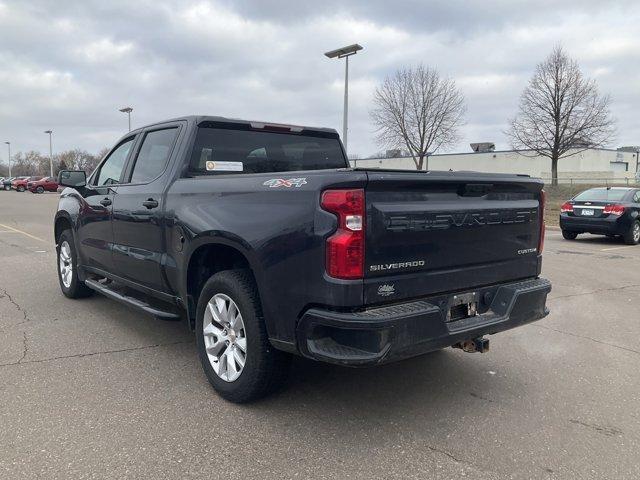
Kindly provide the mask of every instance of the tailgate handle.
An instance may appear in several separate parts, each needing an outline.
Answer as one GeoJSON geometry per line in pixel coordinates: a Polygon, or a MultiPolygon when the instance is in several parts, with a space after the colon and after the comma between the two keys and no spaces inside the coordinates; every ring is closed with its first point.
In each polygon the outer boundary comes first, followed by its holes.
{"type": "Polygon", "coordinates": [[[480,197],[485,195],[493,189],[494,185],[492,184],[476,184],[468,183],[470,184],[465,184],[463,190],[459,194],[460,196],[475,197],[480,197]]]}

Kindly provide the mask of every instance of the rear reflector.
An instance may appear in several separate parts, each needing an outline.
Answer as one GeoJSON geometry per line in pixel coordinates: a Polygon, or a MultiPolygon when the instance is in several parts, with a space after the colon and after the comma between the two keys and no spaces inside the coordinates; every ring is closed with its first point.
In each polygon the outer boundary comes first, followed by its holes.
{"type": "Polygon", "coordinates": [[[621,216],[625,211],[625,207],[622,205],[613,204],[615,205],[606,205],[603,211],[604,214],[610,214],[618,216],[621,216]]]}
{"type": "Polygon", "coordinates": [[[341,279],[356,279],[363,278],[364,268],[365,198],[363,189],[351,189],[347,190],[328,190],[322,193],[321,204],[323,209],[335,214],[338,218],[338,229],[326,241],[326,270],[329,276],[341,279]]]}
{"type": "Polygon", "coordinates": [[[561,211],[562,213],[573,212],[573,205],[570,203],[569,202],[565,202],[561,207],[561,211]]]}

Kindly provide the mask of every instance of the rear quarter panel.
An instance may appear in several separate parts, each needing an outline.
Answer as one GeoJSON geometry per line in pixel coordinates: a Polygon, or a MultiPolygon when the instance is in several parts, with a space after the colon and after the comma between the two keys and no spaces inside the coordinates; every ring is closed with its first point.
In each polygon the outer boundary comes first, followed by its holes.
{"type": "Polygon", "coordinates": [[[325,238],[335,229],[336,221],[335,216],[319,208],[320,193],[327,188],[361,188],[366,185],[366,173],[342,170],[208,176],[178,179],[168,189],[166,203],[166,244],[171,246],[171,239],[181,228],[186,239],[182,252],[168,247],[167,278],[172,287],[186,301],[187,268],[191,256],[198,247],[208,243],[232,246],[244,254],[251,266],[257,281],[266,322],[271,338],[289,342],[294,340],[296,322],[305,307],[312,305],[325,305],[337,307],[359,307],[362,303],[362,280],[342,281],[328,278],[325,273],[325,238]],[[272,187],[271,179],[305,179],[299,185],[272,187]]]}

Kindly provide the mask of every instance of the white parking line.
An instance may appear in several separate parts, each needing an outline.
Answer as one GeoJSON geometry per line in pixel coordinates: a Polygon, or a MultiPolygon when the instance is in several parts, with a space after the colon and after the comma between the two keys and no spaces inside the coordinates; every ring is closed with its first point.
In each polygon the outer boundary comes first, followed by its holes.
{"type": "Polygon", "coordinates": [[[10,230],[16,233],[19,233],[33,239],[37,240],[41,242],[47,243],[47,241],[23,231],[4,224],[0,224],[0,227],[3,228],[10,230]]]}

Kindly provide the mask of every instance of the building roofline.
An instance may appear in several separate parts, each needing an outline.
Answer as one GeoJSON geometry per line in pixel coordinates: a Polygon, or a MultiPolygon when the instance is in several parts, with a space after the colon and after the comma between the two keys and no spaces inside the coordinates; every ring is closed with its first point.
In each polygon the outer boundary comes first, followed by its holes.
{"type": "MultiPolygon", "coordinates": [[[[482,155],[502,153],[510,153],[533,152],[535,151],[532,149],[514,149],[510,150],[498,150],[486,152],[458,152],[434,154],[428,154],[427,157],[433,157],[461,155],[482,155]]],[[[407,158],[412,158],[412,155],[402,155],[404,156],[390,157],[360,158],[356,161],[373,160],[383,160],[407,158]]],[[[590,148],[582,149],[583,151],[592,150],[616,152],[634,154],[636,152],[622,151],[611,148],[604,148],[600,147],[598,148],[590,148]]],[[[522,154],[522,156],[527,156],[526,154],[522,154]]]]}

